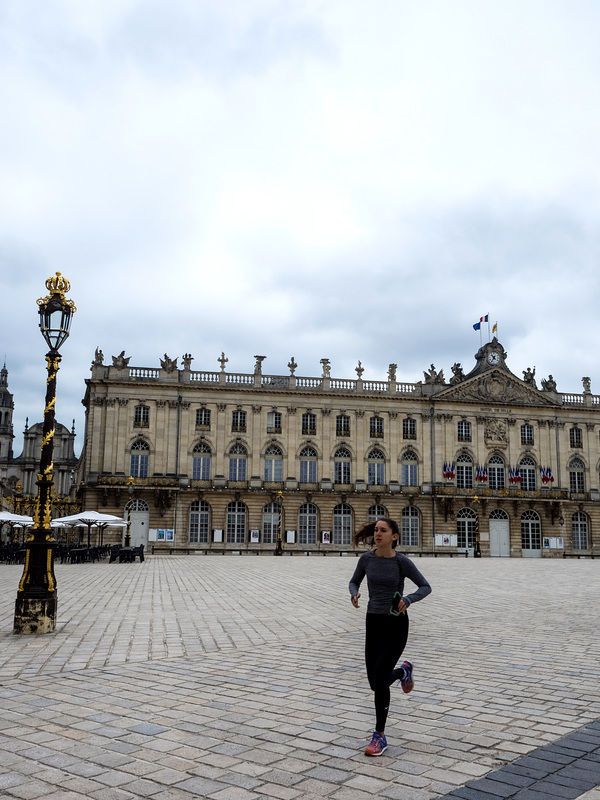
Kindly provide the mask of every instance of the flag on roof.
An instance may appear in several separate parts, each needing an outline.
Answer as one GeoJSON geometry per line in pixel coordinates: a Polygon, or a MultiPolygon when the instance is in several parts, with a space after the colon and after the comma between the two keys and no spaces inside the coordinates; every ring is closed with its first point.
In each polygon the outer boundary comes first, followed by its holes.
{"type": "Polygon", "coordinates": [[[498,328],[497,323],[498,322],[495,322],[492,328],[492,333],[497,333],[498,328]]]}
{"type": "Polygon", "coordinates": [[[486,322],[488,322],[489,315],[487,314],[484,316],[480,317],[479,321],[473,325],[474,330],[480,330],[481,328],[481,323],[486,322]]]}

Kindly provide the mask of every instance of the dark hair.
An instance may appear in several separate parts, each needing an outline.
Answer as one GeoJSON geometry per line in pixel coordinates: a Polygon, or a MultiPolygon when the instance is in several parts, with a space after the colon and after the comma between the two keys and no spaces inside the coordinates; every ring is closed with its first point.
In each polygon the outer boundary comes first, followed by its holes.
{"type": "Polygon", "coordinates": [[[392,541],[392,547],[396,549],[400,536],[400,532],[398,524],[395,520],[381,517],[376,520],[365,523],[353,534],[353,543],[355,547],[362,544],[373,546],[374,542],[374,532],[377,522],[385,522],[391,528],[393,533],[397,534],[398,538],[392,541]]]}

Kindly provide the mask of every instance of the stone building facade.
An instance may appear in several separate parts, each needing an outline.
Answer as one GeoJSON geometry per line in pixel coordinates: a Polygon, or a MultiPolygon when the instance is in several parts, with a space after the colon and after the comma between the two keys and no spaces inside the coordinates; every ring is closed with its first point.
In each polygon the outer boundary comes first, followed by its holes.
{"type": "Polygon", "coordinates": [[[108,365],[97,350],[85,396],[86,430],[78,477],[78,493],[83,506],[123,516],[131,512],[133,544],[143,542],[154,551],[273,553],[278,545],[288,554],[352,552],[351,532],[369,518],[386,515],[399,520],[402,532],[400,549],[406,553],[531,557],[600,554],[599,529],[600,397],[592,394],[588,377],[582,394],[560,394],[551,375],[537,386],[534,370],[527,370],[521,379],[509,370],[503,345],[495,338],[477,351],[474,368],[467,374],[455,363],[449,381],[431,365],[417,384],[396,381],[396,365],[390,364],[387,381],[366,381],[359,361],[356,379],[332,379],[329,360],[323,359],[320,377],[298,377],[293,357],[287,375],[265,374],[263,356],[257,356],[252,374],[228,373],[224,354],[216,371],[193,371],[191,355],[183,356],[181,365],[166,355],[158,368],[131,367],[124,351],[108,365]]]}

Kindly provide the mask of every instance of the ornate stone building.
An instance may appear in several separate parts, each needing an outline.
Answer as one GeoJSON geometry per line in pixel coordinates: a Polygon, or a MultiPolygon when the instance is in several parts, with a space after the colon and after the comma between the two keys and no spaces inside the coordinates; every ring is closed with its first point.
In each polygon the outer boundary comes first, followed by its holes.
{"type": "Polygon", "coordinates": [[[85,506],[122,516],[131,511],[133,543],[146,542],[150,548],[201,552],[273,553],[279,541],[285,554],[350,552],[352,530],[367,519],[387,514],[402,523],[401,551],[412,553],[539,557],[600,554],[599,528],[600,397],[592,395],[587,377],[581,394],[560,394],[551,376],[536,386],[535,368],[518,377],[509,370],[503,345],[495,338],[477,351],[475,367],[467,374],[455,363],[449,381],[432,365],[417,384],[396,381],[396,365],[390,364],[387,381],[366,381],[359,361],[356,379],[332,379],[329,359],[322,359],[321,377],[298,377],[293,357],[287,375],[264,374],[264,356],[257,356],[253,374],[228,373],[224,354],[218,371],[193,371],[191,355],[183,356],[181,365],[165,355],[159,368],[131,367],[124,351],[107,366],[97,350],[83,403],[87,409],[85,443],[78,476],[79,492],[85,506]]]}

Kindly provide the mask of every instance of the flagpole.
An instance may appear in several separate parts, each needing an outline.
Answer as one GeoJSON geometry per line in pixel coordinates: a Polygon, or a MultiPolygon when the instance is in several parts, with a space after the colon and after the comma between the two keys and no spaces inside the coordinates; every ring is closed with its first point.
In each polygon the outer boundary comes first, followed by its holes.
{"type": "Polygon", "coordinates": [[[491,342],[490,323],[489,318],[489,312],[487,316],[488,334],[488,342],[491,342]]]}

